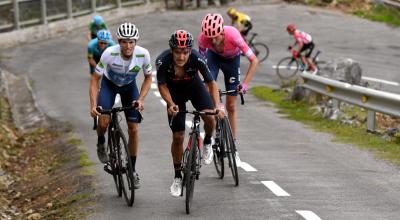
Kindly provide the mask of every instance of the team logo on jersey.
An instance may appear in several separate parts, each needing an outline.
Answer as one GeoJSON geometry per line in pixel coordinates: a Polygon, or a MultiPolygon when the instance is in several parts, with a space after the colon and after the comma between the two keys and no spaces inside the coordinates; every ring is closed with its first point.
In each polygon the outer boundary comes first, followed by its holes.
{"type": "Polygon", "coordinates": [[[135,72],[135,73],[139,72],[141,68],[139,66],[135,66],[130,70],[128,71],[131,72],[135,72]]]}
{"type": "Polygon", "coordinates": [[[143,54],[137,54],[136,57],[141,58],[145,57],[145,55],[143,54]]]}
{"type": "Polygon", "coordinates": [[[114,52],[110,53],[111,56],[119,56],[119,53],[112,53],[114,52]]]}
{"type": "Polygon", "coordinates": [[[99,61],[98,65],[100,68],[104,68],[104,66],[101,61],[100,63],[99,61]]]}

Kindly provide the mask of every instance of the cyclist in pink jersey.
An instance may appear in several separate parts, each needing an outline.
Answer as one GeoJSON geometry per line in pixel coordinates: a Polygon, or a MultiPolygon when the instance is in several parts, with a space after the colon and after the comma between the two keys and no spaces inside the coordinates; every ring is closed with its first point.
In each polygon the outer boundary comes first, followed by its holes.
{"type": "MultiPolygon", "coordinates": [[[[217,80],[219,69],[221,69],[224,75],[225,89],[228,90],[233,90],[238,89],[242,93],[246,93],[249,84],[256,71],[259,61],[242,37],[239,31],[235,28],[231,26],[224,26],[224,22],[223,17],[219,14],[210,13],[203,18],[201,28],[202,29],[198,39],[199,51],[201,54],[207,58],[207,64],[214,79],[217,80]],[[244,53],[250,62],[249,67],[243,81],[240,81],[240,53],[244,53]]],[[[226,109],[228,113],[228,117],[231,125],[234,137],[236,138],[237,125],[236,118],[236,101],[237,93],[232,93],[226,96],[226,109]]],[[[236,157],[237,165],[240,166],[239,154],[236,152],[236,157]]]]}
{"type": "Polygon", "coordinates": [[[293,49],[292,48],[293,57],[298,58],[300,54],[301,57],[303,52],[304,53],[305,61],[307,64],[309,68],[308,70],[315,74],[318,70],[316,66],[310,57],[312,53],[315,46],[313,41],[311,35],[302,31],[298,30],[294,24],[289,24],[287,27],[287,32],[294,37],[295,41],[295,46],[296,44],[298,48],[297,51],[293,49]]]}

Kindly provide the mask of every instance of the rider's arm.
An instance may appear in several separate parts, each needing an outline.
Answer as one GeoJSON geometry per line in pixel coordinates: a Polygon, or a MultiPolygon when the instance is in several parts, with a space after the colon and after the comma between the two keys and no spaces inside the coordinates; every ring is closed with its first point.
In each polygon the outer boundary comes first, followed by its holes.
{"type": "Polygon", "coordinates": [[[146,51],[145,54],[143,66],[142,66],[145,78],[142,84],[138,100],[142,102],[144,101],[144,99],[148,92],[151,86],[152,80],[152,66],[150,63],[150,56],[148,51],[146,51]]]}
{"type": "Polygon", "coordinates": [[[169,106],[173,106],[176,104],[173,101],[170,93],[166,83],[158,83],[158,87],[160,94],[163,99],[167,104],[168,108],[169,106]]]}
{"type": "Polygon", "coordinates": [[[91,75],[91,77],[89,89],[90,105],[90,109],[92,117],[94,117],[96,113],[94,112],[96,107],[97,107],[97,98],[99,90],[99,81],[101,77],[99,74],[95,73],[91,75]]]}
{"type": "Polygon", "coordinates": [[[94,68],[95,68],[97,64],[96,63],[93,57],[94,52],[92,46],[93,46],[93,42],[92,44],[93,41],[91,41],[88,43],[87,50],[87,57],[89,65],[93,67],[94,68]]]}
{"type": "Polygon", "coordinates": [[[298,53],[299,55],[304,45],[303,42],[299,41],[296,41],[296,43],[298,46],[297,54],[298,53]]]}
{"type": "Polygon", "coordinates": [[[248,85],[251,80],[255,74],[257,67],[259,63],[259,62],[258,58],[254,56],[255,57],[251,60],[250,61],[250,65],[248,69],[245,77],[243,81],[243,83],[246,83],[248,85]]]}
{"type": "Polygon", "coordinates": [[[213,80],[209,82],[206,82],[206,84],[208,88],[210,94],[214,105],[214,108],[218,108],[219,106],[219,100],[218,87],[217,83],[213,80]]]}
{"type": "MultiPolygon", "coordinates": [[[[218,88],[217,84],[213,78],[210,72],[205,60],[203,58],[199,57],[195,60],[197,60],[197,64],[199,71],[203,78],[203,79],[207,86],[210,94],[212,98],[215,108],[218,108],[219,104],[219,99],[218,88]]],[[[197,53],[194,49],[192,52],[193,54],[197,54],[197,53]]]]}

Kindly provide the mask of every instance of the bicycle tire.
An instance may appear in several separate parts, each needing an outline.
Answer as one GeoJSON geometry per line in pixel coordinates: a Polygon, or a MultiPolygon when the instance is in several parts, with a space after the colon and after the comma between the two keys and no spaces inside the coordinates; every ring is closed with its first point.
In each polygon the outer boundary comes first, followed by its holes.
{"type": "Polygon", "coordinates": [[[132,163],[129,152],[127,141],[121,129],[122,128],[117,128],[115,132],[115,137],[119,152],[118,152],[121,170],[121,184],[124,197],[128,206],[132,206],[134,202],[135,194],[134,184],[133,169],[132,163]]]}
{"type": "Polygon", "coordinates": [[[255,42],[257,43],[255,43],[251,45],[251,49],[252,49],[254,53],[257,57],[260,63],[264,61],[268,58],[269,54],[269,49],[267,45],[263,43],[255,42]]]}
{"type": "Polygon", "coordinates": [[[233,179],[234,179],[234,185],[237,186],[239,185],[239,180],[237,166],[235,158],[236,154],[236,148],[230,124],[228,118],[225,116],[223,120],[224,120],[224,124],[226,125],[224,130],[225,132],[226,151],[229,163],[229,166],[231,170],[233,179]]]}
{"type": "Polygon", "coordinates": [[[121,197],[122,195],[122,188],[121,184],[122,178],[119,172],[118,173],[119,166],[117,156],[117,148],[116,144],[114,144],[113,140],[114,140],[111,136],[112,133],[110,128],[108,131],[108,148],[107,146],[109,161],[110,167],[111,169],[114,182],[117,191],[118,197],[121,197]]]}
{"type": "Polygon", "coordinates": [[[285,57],[279,61],[276,67],[277,74],[280,79],[285,80],[294,77],[298,71],[299,67],[299,65],[297,61],[292,57],[285,57]]]}
{"type": "Polygon", "coordinates": [[[216,126],[219,134],[217,138],[215,140],[216,144],[213,147],[214,154],[213,157],[214,164],[217,172],[218,178],[223,179],[224,177],[224,148],[222,138],[222,134],[223,134],[222,130],[223,123],[222,125],[222,120],[218,119],[217,121],[217,125],[216,126]]]}
{"type": "Polygon", "coordinates": [[[185,168],[185,178],[186,194],[185,201],[186,213],[190,215],[190,210],[193,198],[194,186],[194,184],[196,176],[196,155],[198,147],[198,137],[196,133],[195,133],[191,136],[190,141],[190,149],[188,155],[187,153],[187,158],[185,168]]]}

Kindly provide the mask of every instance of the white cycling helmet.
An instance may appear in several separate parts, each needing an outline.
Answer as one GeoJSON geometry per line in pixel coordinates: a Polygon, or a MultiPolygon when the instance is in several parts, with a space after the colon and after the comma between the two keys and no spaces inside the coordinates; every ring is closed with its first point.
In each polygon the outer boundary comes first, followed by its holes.
{"type": "Polygon", "coordinates": [[[138,30],[134,24],[128,22],[120,25],[118,29],[116,34],[118,39],[131,39],[138,40],[139,38],[139,34],[138,30]]]}

